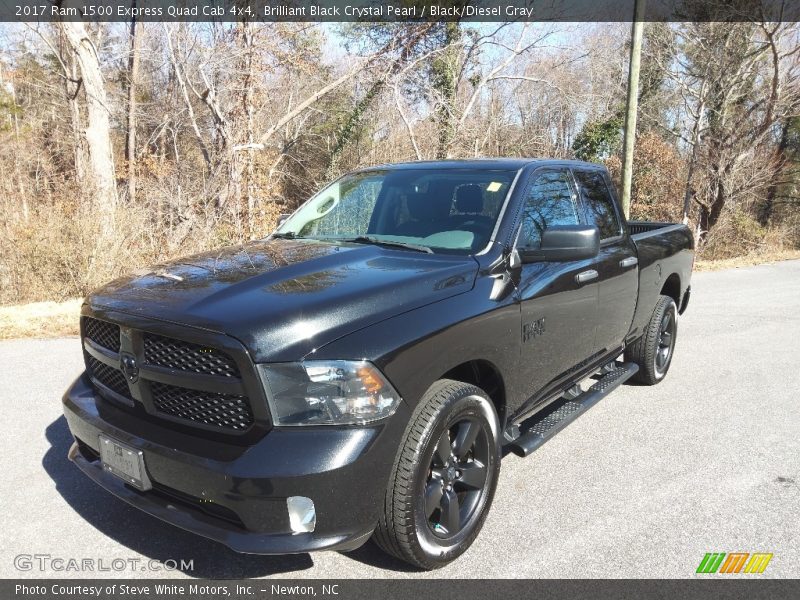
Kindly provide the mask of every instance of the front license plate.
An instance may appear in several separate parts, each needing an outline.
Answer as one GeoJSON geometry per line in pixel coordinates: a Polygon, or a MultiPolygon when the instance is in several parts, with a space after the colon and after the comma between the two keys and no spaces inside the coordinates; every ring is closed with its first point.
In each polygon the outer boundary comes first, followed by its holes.
{"type": "Polygon", "coordinates": [[[130,447],[104,435],[99,435],[101,464],[104,470],[118,477],[130,485],[140,490],[145,491],[151,489],[152,485],[147,475],[144,464],[144,459],[142,451],[130,447]]]}

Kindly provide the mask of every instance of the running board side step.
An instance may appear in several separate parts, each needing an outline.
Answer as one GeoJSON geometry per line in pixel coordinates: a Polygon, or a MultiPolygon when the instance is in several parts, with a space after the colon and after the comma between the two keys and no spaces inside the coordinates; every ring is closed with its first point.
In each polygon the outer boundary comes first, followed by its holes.
{"type": "Polygon", "coordinates": [[[638,372],[638,365],[631,363],[614,363],[614,368],[609,370],[604,369],[605,373],[587,390],[579,394],[569,394],[565,395],[564,401],[546,415],[536,420],[536,415],[528,420],[531,424],[515,439],[508,444],[507,448],[522,457],[528,456],[548,441],[557,433],[638,372]]]}

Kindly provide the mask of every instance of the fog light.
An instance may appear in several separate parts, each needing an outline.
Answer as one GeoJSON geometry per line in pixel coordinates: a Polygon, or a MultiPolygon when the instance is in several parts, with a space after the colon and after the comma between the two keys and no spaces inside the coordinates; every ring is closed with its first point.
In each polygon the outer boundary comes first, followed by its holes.
{"type": "Polygon", "coordinates": [[[290,521],[290,526],[293,532],[297,533],[314,532],[316,521],[315,507],[313,501],[309,498],[301,496],[293,496],[287,498],[287,505],[290,521]]]}

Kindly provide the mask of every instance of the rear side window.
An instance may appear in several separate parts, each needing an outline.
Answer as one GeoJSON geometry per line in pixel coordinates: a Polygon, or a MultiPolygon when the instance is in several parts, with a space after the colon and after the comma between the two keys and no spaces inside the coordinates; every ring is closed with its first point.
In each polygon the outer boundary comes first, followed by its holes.
{"type": "Polygon", "coordinates": [[[547,171],[536,175],[528,191],[523,211],[522,228],[520,236],[520,247],[528,249],[536,249],[540,247],[542,234],[547,227],[555,225],[574,225],[579,223],[579,213],[575,195],[569,178],[569,174],[565,171],[547,171]]]}
{"type": "Polygon", "coordinates": [[[574,171],[575,175],[586,210],[586,215],[590,225],[596,225],[599,230],[601,240],[617,237],[622,233],[621,224],[608,188],[604,178],[600,172],[594,171],[574,171]]]}

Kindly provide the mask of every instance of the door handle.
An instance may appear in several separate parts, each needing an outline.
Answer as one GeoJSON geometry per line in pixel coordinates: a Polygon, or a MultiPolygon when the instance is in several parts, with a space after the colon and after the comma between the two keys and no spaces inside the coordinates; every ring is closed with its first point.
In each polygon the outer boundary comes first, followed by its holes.
{"type": "Polygon", "coordinates": [[[618,265],[622,268],[626,268],[631,267],[639,263],[637,257],[628,257],[623,259],[622,259],[618,265]]]}
{"type": "Polygon", "coordinates": [[[578,273],[575,277],[575,279],[578,284],[582,284],[593,280],[599,277],[599,274],[596,270],[592,269],[578,273]]]}

